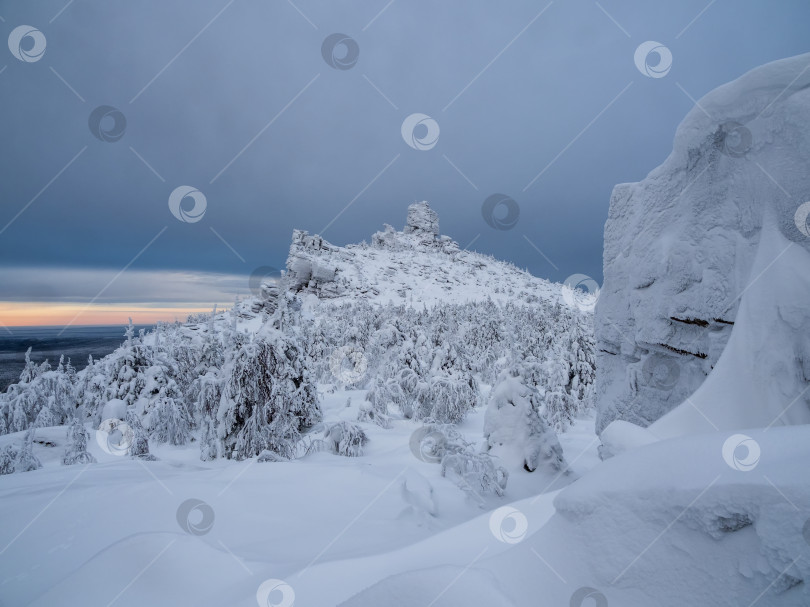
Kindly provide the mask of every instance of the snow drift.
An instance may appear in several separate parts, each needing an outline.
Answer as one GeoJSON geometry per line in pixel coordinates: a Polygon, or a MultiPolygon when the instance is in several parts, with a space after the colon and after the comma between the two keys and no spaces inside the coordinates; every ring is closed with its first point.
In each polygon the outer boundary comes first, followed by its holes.
{"type": "Polygon", "coordinates": [[[810,490],[805,479],[804,464],[810,457],[810,426],[749,431],[762,450],[760,460],[749,470],[735,469],[725,460],[727,433],[713,433],[660,442],[611,459],[559,493],[554,501],[556,513],[549,517],[532,512],[533,503],[544,496],[511,505],[527,521],[527,534],[506,550],[494,533],[495,510],[489,517],[489,529],[477,519],[463,525],[466,533],[455,554],[444,554],[443,567],[437,567],[414,545],[409,559],[400,552],[396,558],[412,570],[390,576],[342,603],[341,607],[372,607],[383,603],[397,607],[429,604],[438,607],[464,607],[481,604],[514,607],[546,605],[649,607],[713,606],[717,607],[762,606],[799,607],[810,603],[810,490]]]}

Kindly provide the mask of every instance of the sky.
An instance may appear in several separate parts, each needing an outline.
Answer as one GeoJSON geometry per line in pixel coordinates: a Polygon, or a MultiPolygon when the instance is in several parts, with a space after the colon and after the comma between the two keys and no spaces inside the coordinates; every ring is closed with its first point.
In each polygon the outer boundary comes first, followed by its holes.
{"type": "Polygon", "coordinates": [[[489,254],[556,282],[581,273],[602,281],[603,229],[614,184],[641,180],[670,154],[675,128],[702,95],[763,63],[810,51],[810,4],[804,0],[556,1],[386,0],[143,0],[0,0],[0,31],[10,42],[0,48],[0,321],[1,325],[121,322],[134,313],[136,323],[175,318],[178,310],[201,310],[249,294],[248,276],[261,266],[284,267],[293,228],[319,233],[338,246],[367,240],[387,222],[401,230],[409,203],[426,199],[439,214],[441,231],[465,247],[489,254]],[[495,206],[495,218],[485,216],[485,200],[496,194],[515,202],[495,206]]]}

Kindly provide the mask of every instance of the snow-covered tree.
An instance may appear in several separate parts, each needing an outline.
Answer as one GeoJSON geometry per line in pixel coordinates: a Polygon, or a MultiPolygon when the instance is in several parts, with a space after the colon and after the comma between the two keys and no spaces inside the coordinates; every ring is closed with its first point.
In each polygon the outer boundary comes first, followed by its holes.
{"type": "Polygon", "coordinates": [[[329,425],[324,432],[324,443],[329,451],[338,455],[350,457],[357,457],[363,455],[365,445],[368,443],[368,437],[360,425],[345,421],[329,425]]]}
{"type": "Polygon", "coordinates": [[[441,474],[454,482],[463,490],[480,501],[481,497],[488,494],[494,494],[500,497],[504,495],[509,476],[507,470],[501,466],[487,453],[479,453],[470,448],[453,453],[449,453],[442,458],[441,465],[441,474]]]}
{"type": "Polygon", "coordinates": [[[17,449],[12,445],[8,445],[1,449],[0,450],[0,475],[5,475],[14,473],[15,469],[15,463],[17,456],[17,449]]]}
{"type": "Polygon", "coordinates": [[[217,411],[222,396],[221,391],[221,382],[214,372],[210,371],[198,380],[199,385],[197,407],[200,417],[200,460],[209,461],[217,458],[221,452],[220,440],[217,434],[217,411]]]}
{"type": "Polygon", "coordinates": [[[563,452],[556,435],[544,419],[543,403],[539,393],[533,385],[527,384],[521,376],[509,371],[504,371],[491,391],[484,423],[484,434],[489,449],[501,453],[509,460],[516,456],[526,470],[530,472],[538,468],[545,461],[555,470],[561,470],[564,466],[563,452]]]}
{"type": "Polygon", "coordinates": [[[128,453],[133,459],[139,459],[147,461],[155,461],[157,458],[150,453],[148,438],[147,434],[137,414],[132,411],[127,411],[125,423],[131,428],[133,434],[132,443],[129,448],[128,453]]]}
{"type": "Polygon", "coordinates": [[[25,354],[25,364],[19,379],[19,383],[29,383],[35,379],[39,372],[39,367],[33,362],[31,360],[32,347],[29,347],[25,354]]]}
{"type": "Polygon", "coordinates": [[[468,411],[476,406],[479,396],[479,390],[477,382],[471,374],[449,373],[435,376],[430,379],[427,390],[420,398],[419,414],[420,419],[431,419],[443,423],[460,423],[465,417],[468,411]]]}
{"type": "Polygon", "coordinates": [[[95,457],[87,451],[88,432],[83,424],[75,417],[67,430],[67,441],[65,451],[62,460],[63,465],[83,464],[96,463],[95,457]]]}
{"type": "Polygon", "coordinates": [[[15,459],[14,466],[14,472],[19,473],[26,472],[42,468],[42,464],[33,452],[34,430],[32,427],[25,434],[15,459]]]}
{"type": "Polygon", "coordinates": [[[225,456],[229,458],[242,459],[255,456],[265,449],[289,458],[293,456],[302,431],[321,419],[321,412],[314,385],[302,363],[302,353],[294,343],[280,333],[273,331],[240,348],[230,367],[218,412],[218,435],[221,440],[225,456]]]}

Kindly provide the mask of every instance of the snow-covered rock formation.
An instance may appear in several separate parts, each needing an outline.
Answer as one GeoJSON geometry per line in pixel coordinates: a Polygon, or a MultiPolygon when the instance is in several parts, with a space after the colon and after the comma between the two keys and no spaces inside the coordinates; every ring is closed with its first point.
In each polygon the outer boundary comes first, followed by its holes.
{"type": "Polygon", "coordinates": [[[403,232],[407,234],[420,234],[434,239],[439,237],[439,221],[438,214],[430,208],[428,202],[424,201],[409,206],[406,224],[403,232]]]}
{"type": "Polygon", "coordinates": [[[531,304],[541,299],[560,300],[560,287],[494,258],[471,251],[460,250],[458,244],[448,236],[439,235],[439,217],[426,201],[409,205],[406,224],[401,232],[386,224],[383,230],[372,235],[371,243],[350,244],[342,247],[331,244],[319,236],[298,230],[294,231],[283,284],[290,292],[297,293],[305,300],[312,294],[319,300],[351,301],[363,299],[378,303],[431,304],[451,299],[456,302],[479,301],[491,298],[495,301],[531,304]]]}
{"type": "MultiPolygon", "coordinates": [[[[701,98],[678,128],[672,154],[642,182],[615,187],[605,228],[604,285],[596,308],[598,432],[617,418],[645,427],[690,397],[677,424],[682,430],[724,428],[810,421],[810,394],[805,393],[810,378],[810,249],[806,213],[796,212],[810,196],[810,53],[764,65],[701,98]],[[705,389],[692,395],[707,379],[705,389]]],[[[673,428],[663,434],[679,433],[673,428]]]]}

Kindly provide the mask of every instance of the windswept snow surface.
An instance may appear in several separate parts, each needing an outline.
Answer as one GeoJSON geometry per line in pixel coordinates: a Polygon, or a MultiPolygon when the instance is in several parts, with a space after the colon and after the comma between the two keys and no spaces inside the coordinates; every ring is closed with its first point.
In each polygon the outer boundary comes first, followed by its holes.
{"type": "MultiPolygon", "coordinates": [[[[0,605],[145,605],[256,606],[256,591],[266,579],[283,580],[294,589],[296,607],[335,605],[376,582],[421,563],[437,567],[454,561],[456,552],[479,545],[464,523],[491,540],[492,554],[509,546],[494,539],[488,530],[489,510],[543,491],[547,492],[529,511],[535,526],[552,514],[551,491],[568,480],[542,471],[511,475],[506,499],[486,498],[484,504],[471,500],[449,480],[440,476],[440,466],[415,459],[408,441],[417,424],[401,419],[389,430],[366,425],[370,439],[363,457],[349,458],[322,452],[291,462],[199,461],[197,449],[164,445],[151,448],[160,461],[143,462],[104,453],[92,435],[88,448],[99,464],[60,466],[65,441],[65,427],[38,429],[34,451],[43,464],[43,470],[0,477],[0,605]],[[178,522],[178,508],[189,499],[203,500],[213,511],[211,530],[195,536],[193,526],[208,527],[203,511],[190,511],[188,532],[178,522]],[[419,504],[431,490],[435,516],[423,511],[419,504]]],[[[598,463],[591,418],[578,420],[560,441],[575,460],[570,475],[576,478],[598,463]]],[[[328,421],[355,420],[363,391],[344,391],[323,395],[324,418],[328,421]],[[356,404],[346,407],[348,397],[356,404]]],[[[468,416],[459,429],[469,441],[482,441],[484,407],[468,416]]],[[[21,440],[21,432],[0,437],[0,447],[21,440]]]]}
{"type": "Polygon", "coordinates": [[[706,606],[719,607],[783,606],[798,607],[810,604],[810,492],[806,469],[810,456],[810,426],[747,431],[761,449],[760,458],[752,470],[739,470],[726,463],[728,433],[713,433],[660,442],[614,457],[559,493],[553,503],[555,514],[531,511],[533,499],[511,504],[529,521],[525,538],[504,551],[492,543],[492,533],[473,520],[463,525],[465,541],[442,569],[421,562],[419,553],[412,554],[412,571],[391,576],[343,603],[343,607],[409,606],[466,607],[473,604],[515,607],[589,606],[658,607],[706,606]]]}
{"type": "Polygon", "coordinates": [[[702,97],[678,128],[672,154],[642,182],[615,187],[605,228],[604,285],[596,308],[598,431],[617,418],[646,427],[692,395],[707,377],[719,376],[692,399],[709,420],[699,419],[691,404],[660,428],[662,435],[677,434],[680,430],[766,425],[793,399],[799,399],[776,423],[805,423],[810,421],[810,394],[803,394],[810,378],[810,311],[809,232],[805,215],[797,225],[796,212],[810,197],[810,53],[764,65],[702,97]],[[735,414],[726,403],[735,400],[735,414]]]}

